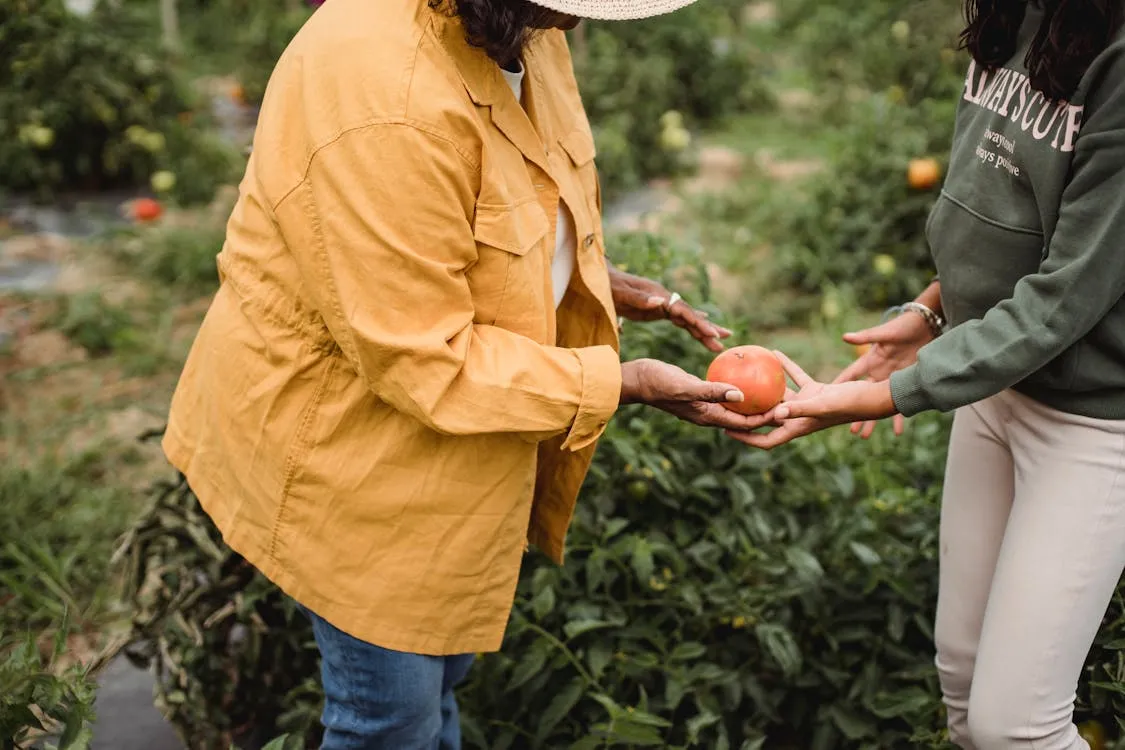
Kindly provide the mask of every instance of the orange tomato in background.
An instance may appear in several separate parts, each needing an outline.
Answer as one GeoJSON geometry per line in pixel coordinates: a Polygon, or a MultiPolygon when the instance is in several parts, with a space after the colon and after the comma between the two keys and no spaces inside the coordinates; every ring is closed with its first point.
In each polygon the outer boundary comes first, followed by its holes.
{"type": "Polygon", "coordinates": [[[941,180],[942,170],[938,161],[932,158],[913,159],[909,162],[907,177],[909,186],[916,190],[927,190],[933,188],[941,180]]]}
{"type": "Polygon", "coordinates": [[[161,216],[163,212],[163,208],[159,202],[150,198],[141,198],[134,202],[132,208],[132,215],[135,220],[141,222],[150,222],[155,220],[161,216]]]}
{"type": "Polygon", "coordinates": [[[739,413],[752,416],[765,413],[782,401],[786,388],[786,376],[781,363],[773,353],[763,347],[750,345],[731,348],[714,359],[707,372],[707,380],[731,385],[739,389],[744,395],[744,401],[724,404],[727,408],[739,413]]]}

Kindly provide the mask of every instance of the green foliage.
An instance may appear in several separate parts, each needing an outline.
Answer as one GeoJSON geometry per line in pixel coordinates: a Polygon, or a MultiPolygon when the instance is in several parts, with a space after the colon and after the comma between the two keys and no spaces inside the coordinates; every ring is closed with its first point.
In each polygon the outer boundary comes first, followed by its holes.
{"type": "Polygon", "coordinates": [[[919,101],[948,86],[948,72],[944,67],[957,43],[963,22],[960,0],[838,0],[828,3],[811,0],[788,0],[780,4],[779,32],[791,41],[791,48],[810,79],[817,81],[819,91],[837,103],[843,102],[850,91],[878,91],[896,86],[910,102],[919,101]]]}
{"type": "Polygon", "coordinates": [[[133,228],[116,232],[101,242],[102,247],[122,264],[136,274],[187,295],[209,294],[218,286],[217,256],[223,245],[225,234],[225,224],[218,222],[206,223],[196,226],[168,225],[133,228]]]}
{"type": "Polygon", "coordinates": [[[114,539],[129,525],[130,508],[124,492],[106,485],[106,467],[92,454],[63,463],[44,463],[25,468],[6,461],[0,471],[0,561],[0,632],[9,632],[18,627],[42,631],[58,626],[67,611],[81,627],[97,623],[110,606],[111,553],[114,539]]]}
{"type": "Polygon", "coordinates": [[[155,505],[129,533],[122,548],[127,561],[134,616],[134,641],[126,653],[137,664],[153,668],[160,679],[157,703],[190,748],[206,749],[230,746],[232,742],[252,744],[256,736],[269,737],[281,730],[313,735],[319,712],[317,657],[308,621],[288,599],[224,544],[183,481],[159,483],[155,505]]]}
{"type": "Polygon", "coordinates": [[[0,622],[0,748],[7,750],[25,747],[28,742],[46,737],[50,740],[44,746],[50,750],[86,750],[92,738],[90,726],[94,718],[94,700],[96,687],[87,669],[79,664],[60,671],[54,664],[65,651],[68,628],[64,625],[58,632],[46,661],[31,633],[17,635],[4,629],[0,622]]]}
{"type": "Polygon", "coordinates": [[[135,334],[132,317],[125,308],[110,303],[98,291],[89,291],[69,297],[62,298],[56,326],[61,332],[92,355],[104,355],[129,346],[135,342],[135,334]]]}
{"type": "Polygon", "coordinates": [[[833,148],[823,169],[811,179],[778,185],[768,192],[755,183],[720,199],[708,211],[727,224],[754,230],[757,241],[769,247],[780,281],[805,296],[796,303],[818,313],[832,294],[853,299],[866,308],[881,308],[915,297],[934,275],[925,234],[925,224],[941,186],[911,187],[907,176],[912,159],[933,159],[944,166],[952,138],[956,104],[962,88],[966,58],[953,50],[959,19],[953,0],[821,3],[798,0],[782,4],[779,32],[787,39],[786,53],[796,59],[805,78],[815,82],[813,105],[792,118],[814,118],[824,123],[822,138],[830,136],[833,148]]]}
{"type": "Polygon", "coordinates": [[[769,232],[778,256],[778,266],[791,285],[803,292],[818,293],[832,286],[849,286],[859,303],[867,307],[882,307],[915,297],[933,277],[933,264],[923,230],[941,185],[919,191],[910,187],[906,178],[910,160],[940,153],[942,163],[952,135],[953,98],[927,100],[912,106],[894,103],[883,95],[874,95],[854,107],[840,147],[826,170],[814,183],[802,186],[800,197],[779,205],[769,232]]]}
{"type": "Polygon", "coordinates": [[[153,172],[166,169],[177,175],[175,196],[186,201],[208,198],[217,184],[230,178],[237,160],[225,145],[202,134],[200,126],[206,124],[206,117],[194,113],[199,107],[154,44],[154,34],[132,9],[104,2],[87,18],[69,13],[62,0],[0,0],[0,134],[0,181],[7,189],[47,196],[59,191],[145,185],[153,172]]]}
{"type": "Polygon", "coordinates": [[[260,103],[265,92],[266,85],[277,61],[286,47],[310,15],[311,11],[308,7],[280,8],[273,5],[261,6],[248,19],[242,30],[239,45],[241,52],[236,70],[243,89],[246,100],[252,103],[260,103]]]}
{"type": "MultiPolygon", "coordinates": [[[[129,375],[150,375],[171,360],[168,345],[169,310],[156,315],[158,325],[154,328],[145,327],[133,309],[109,302],[102,293],[92,290],[60,298],[58,311],[54,324],[56,328],[94,357],[115,356],[129,375]]],[[[175,260],[177,268],[190,260],[190,256],[167,256],[175,260]]]]}
{"type": "Polygon", "coordinates": [[[654,176],[677,173],[685,164],[682,149],[669,146],[662,136],[668,127],[663,115],[670,111],[681,113],[685,127],[698,128],[734,113],[766,104],[766,95],[749,49],[738,29],[736,2],[699,3],[673,15],[632,23],[591,23],[572,36],[572,49],[583,100],[595,134],[599,171],[607,197],[638,186],[654,176]]]}

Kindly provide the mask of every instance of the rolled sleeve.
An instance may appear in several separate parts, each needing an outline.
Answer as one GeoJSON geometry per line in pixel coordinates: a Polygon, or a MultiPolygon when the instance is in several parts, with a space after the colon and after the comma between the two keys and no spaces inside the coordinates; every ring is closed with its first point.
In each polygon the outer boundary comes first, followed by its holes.
{"type": "Polygon", "coordinates": [[[619,355],[612,347],[603,346],[576,350],[582,369],[582,392],[576,417],[563,446],[564,450],[578,451],[592,444],[603,434],[608,422],[619,406],[622,382],[619,355]]]}

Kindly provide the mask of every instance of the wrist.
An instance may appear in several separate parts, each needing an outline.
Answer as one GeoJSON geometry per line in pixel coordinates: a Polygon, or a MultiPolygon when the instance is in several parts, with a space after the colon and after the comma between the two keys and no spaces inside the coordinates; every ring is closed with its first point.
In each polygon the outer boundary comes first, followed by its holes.
{"type": "Polygon", "coordinates": [[[643,366],[643,360],[636,360],[621,363],[621,387],[619,399],[619,405],[623,406],[641,402],[640,393],[641,370],[643,366]]]}
{"type": "Polygon", "coordinates": [[[914,301],[918,303],[926,306],[932,310],[938,315],[943,318],[945,317],[942,305],[940,281],[936,279],[926,288],[914,301]]]}
{"type": "Polygon", "coordinates": [[[611,289],[617,288],[626,276],[627,274],[611,263],[607,263],[608,269],[608,273],[611,289]]]}
{"type": "Polygon", "coordinates": [[[933,338],[937,338],[943,333],[946,323],[943,317],[927,305],[916,300],[904,304],[889,308],[884,315],[884,320],[908,314],[916,315],[926,327],[933,338]]]}
{"type": "Polygon", "coordinates": [[[875,418],[883,418],[895,415],[898,411],[894,401],[891,387],[890,380],[871,383],[871,408],[875,418]]]}

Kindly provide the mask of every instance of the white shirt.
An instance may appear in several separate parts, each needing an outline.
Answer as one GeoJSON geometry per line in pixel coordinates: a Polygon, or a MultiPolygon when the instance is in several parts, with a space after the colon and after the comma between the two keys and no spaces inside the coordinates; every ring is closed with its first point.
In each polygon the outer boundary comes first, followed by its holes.
{"type": "MultiPolygon", "coordinates": [[[[558,216],[556,234],[556,250],[552,265],[552,281],[556,308],[560,304],[572,278],[576,262],[576,233],[573,217],[565,205],[560,201],[558,208],[558,216]]],[[[525,70],[521,63],[519,73],[514,73],[501,68],[504,77],[522,106],[522,86],[525,70]]]]}

